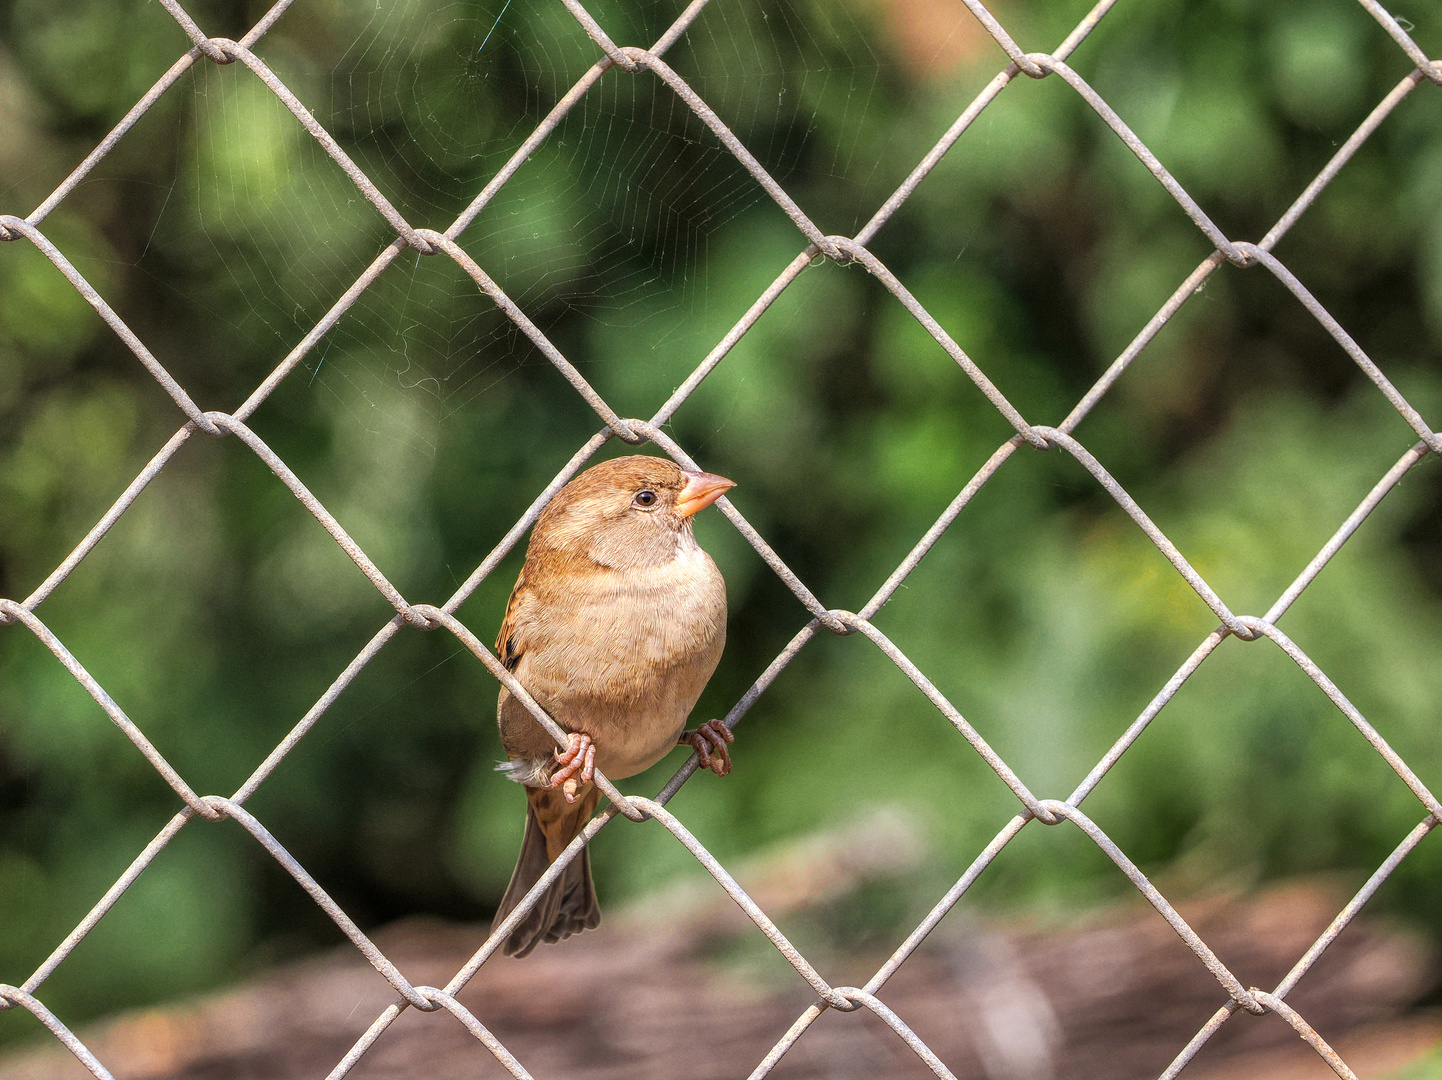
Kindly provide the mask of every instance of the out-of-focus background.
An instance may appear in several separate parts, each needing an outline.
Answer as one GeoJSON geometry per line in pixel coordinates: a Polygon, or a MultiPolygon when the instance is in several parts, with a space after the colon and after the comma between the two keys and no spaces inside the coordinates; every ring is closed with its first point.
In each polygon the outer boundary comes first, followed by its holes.
{"type": "MultiPolygon", "coordinates": [[[[241,443],[193,439],[41,611],[47,622],[199,792],[232,792],[393,612],[310,516],[241,443]]],[[[201,64],[161,100],[46,223],[46,230],[204,408],[233,410],[388,242],[388,228],[282,106],[244,68],[201,64]]],[[[413,602],[449,595],[598,425],[574,391],[449,260],[401,257],[251,421],[413,602]]],[[[738,481],[733,500],[827,604],[858,608],[1011,430],[927,334],[863,269],[819,265],[807,271],[677,414],[669,432],[705,467],[738,481]]],[[[789,220],[656,78],[611,73],[488,207],[461,242],[623,415],[648,416],[804,244],[789,220]]],[[[1215,624],[1215,618],[1074,459],[1022,451],[986,486],[877,620],[1041,796],[1065,797],[1215,624]]],[[[1054,78],[1008,86],[871,245],[1031,421],[1057,424],[1211,247],[1075,92],[1054,78]]],[[[1222,268],[1076,431],[1237,612],[1263,612],[1416,437],[1317,323],[1265,271],[1222,268]]],[[[1087,801],[1088,811],[1131,858],[1178,896],[1322,873],[1350,892],[1423,816],[1417,801],[1322,694],[1275,647],[1227,641],[1087,801]]],[[[418,914],[480,921],[501,897],[519,842],[524,796],[496,773],[495,682],[448,634],[401,633],[248,804],[363,928],[418,914]]],[[[1259,239],[1409,66],[1403,53],[1353,0],[1130,0],[1116,8],[1071,59],[1231,237],[1259,239]]],[[[826,232],[856,231],[1005,59],[955,0],[714,0],[667,57],[826,232]]],[[[898,807],[931,854],[848,906],[847,943],[896,943],[1015,811],[1016,801],[902,674],[858,636],[809,645],[739,726],[733,775],[690,782],[672,806],[723,862],[871,807],[898,807]]],[[[474,196],[598,53],[560,2],[297,0],[258,50],[412,223],[443,226],[474,196]]],[[[183,418],[54,267],[24,242],[0,246],[0,596],[23,598],[62,560],[183,418]]],[[[33,635],[16,625],[0,634],[0,981],[22,982],[178,808],[174,795],[33,635]]],[[[46,984],[45,1002],[68,1022],[229,983],[338,940],[333,925],[240,828],[187,828],[46,984]]],[[[1442,93],[1425,83],[1387,120],[1276,251],[1431,421],[1442,405],[1442,93]]],[[[1442,782],[1442,484],[1429,460],[1389,496],[1281,623],[1428,783],[1442,782]]],[[[149,0],[9,0],[0,10],[0,212],[28,214],[189,44],[170,16],[149,0]]],[[[980,916],[1059,919],[1134,893],[1112,863],[1075,829],[1027,831],[977,883],[965,906],[980,916]]],[[[728,579],[731,639],[697,716],[723,715],[809,616],[727,523],[708,513],[697,530],[728,579]]],[[[663,829],[619,824],[592,845],[602,901],[614,906],[699,868],[663,829]]],[[[1442,923],[1442,846],[1429,839],[1391,877],[1370,909],[1435,936],[1442,923]]],[[[1053,49],[1088,5],[1010,1],[995,10],[1025,49],[1053,49]]],[[[587,5],[619,43],[651,42],[677,14],[677,3],[598,0],[587,5]]],[[[522,554],[518,549],[458,613],[485,640],[493,636],[522,554]]],[[[263,11],[256,3],[198,0],[188,6],[207,33],[239,37],[263,11]]],[[[1397,0],[1390,6],[1432,56],[1442,52],[1442,16],[1433,0],[1397,0]]],[[[0,1016],[0,1043],[35,1037],[40,1026],[18,1009],[0,1016]]],[[[625,786],[649,795],[683,759],[679,753],[625,786]]]]}

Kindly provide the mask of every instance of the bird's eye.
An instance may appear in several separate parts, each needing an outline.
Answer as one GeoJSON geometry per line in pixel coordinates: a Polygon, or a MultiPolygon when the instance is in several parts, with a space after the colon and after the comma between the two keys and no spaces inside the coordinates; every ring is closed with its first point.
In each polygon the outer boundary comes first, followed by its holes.
{"type": "Polygon", "coordinates": [[[643,508],[651,506],[655,504],[657,498],[656,493],[648,489],[640,492],[635,496],[634,500],[635,504],[643,508]]]}

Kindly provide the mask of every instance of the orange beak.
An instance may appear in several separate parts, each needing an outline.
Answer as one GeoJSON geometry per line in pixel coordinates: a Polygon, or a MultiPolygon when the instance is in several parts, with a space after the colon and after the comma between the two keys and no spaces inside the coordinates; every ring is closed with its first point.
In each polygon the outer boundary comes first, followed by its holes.
{"type": "Polygon", "coordinates": [[[676,503],[676,510],[684,518],[688,518],[713,503],[728,490],[735,486],[734,482],[718,475],[703,472],[697,473],[687,471],[687,482],[679,494],[676,503]]]}

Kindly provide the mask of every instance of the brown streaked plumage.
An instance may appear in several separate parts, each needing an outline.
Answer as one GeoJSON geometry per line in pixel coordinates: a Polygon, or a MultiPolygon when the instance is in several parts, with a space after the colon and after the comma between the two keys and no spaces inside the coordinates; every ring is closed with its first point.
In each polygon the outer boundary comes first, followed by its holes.
{"type": "MultiPolygon", "coordinates": [[[[684,732],[684,722],[718,663],[725,641],[726,597],[721,574],[693,537],[691,517],[734,485],[722,477],[684,470],[665,458],[637,455],[605,461],[581,474],[559,491],[538,518],[497,639],[497,656],[570,736],[565,752],[504,687],[498,700],[498,720],[510,777],[527,786],[528,814],[520,857],[495,921],[503,921],[593,815],[600,795],[591,780],[595,768],[614,780],[645,770],[681,742],[695,748],[703,764],[722,776],[730,771],[730,732],[716,720],[684,732]]],[[[524,957],[540,942],[554,942],[600,923],[587,851],[581,852],[506,940],[505,953],[524,957]]]]}

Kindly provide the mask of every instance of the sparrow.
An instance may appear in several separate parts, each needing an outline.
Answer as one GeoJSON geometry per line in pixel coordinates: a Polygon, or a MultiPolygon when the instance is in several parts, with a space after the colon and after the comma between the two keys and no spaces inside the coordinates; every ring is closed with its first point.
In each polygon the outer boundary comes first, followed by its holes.
{"type": "MultiPolygon", "coordinates": [[[[497,767],[527,788],[528,808],[520,857],[493,923],[499,926],[592,817],[601,794],[592,781],[596,768],[613,781],[646,770],[679,744],[693,747],[703,766],[724,777],[730,770],[731,731],[715,719],[686,732],[686,719],[716,667],[725,642],[727,608],[723,577],[693,536],[692,517],[735,485],[723,476],[685,470],[664,457],[637,455],[612,459],[588,469],[561,489],[538,517],[498,635],[496,656],[570,737],[564,751],[507,688],[499,690],[498,725],[508,760],[497,767]]],[[[586,848],[551,886],[504,943],[505,954],[522,958],[542,942],[552,943],[600,924],[600,916],[586,848]]]]}

